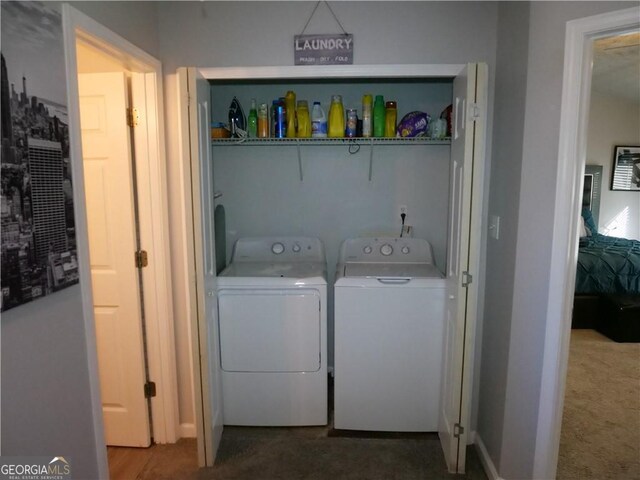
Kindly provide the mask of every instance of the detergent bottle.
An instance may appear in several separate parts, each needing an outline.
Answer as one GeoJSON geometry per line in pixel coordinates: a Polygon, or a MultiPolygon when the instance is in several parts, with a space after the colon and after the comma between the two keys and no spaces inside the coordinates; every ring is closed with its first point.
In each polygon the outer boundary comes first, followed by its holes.
{"type": "Polygon", "coordinates": [[[329,113],[328,138],[340,138],[345,136],[345,115],[341,95],[333,95],[329,113]]]}

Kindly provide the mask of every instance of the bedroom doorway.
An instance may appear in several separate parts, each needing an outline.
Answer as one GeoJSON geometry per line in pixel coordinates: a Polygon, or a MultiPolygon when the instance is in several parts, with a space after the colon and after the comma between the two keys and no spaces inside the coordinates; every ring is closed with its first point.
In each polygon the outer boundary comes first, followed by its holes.
{"type": "MultiPolygon", "coordinates": [[[[578,477],[582,478],[633,477],[640,475],[637,465],[637,447],[640,443],[640,432],[636,413],[640,407],[640,344],[618,343],[607,336],[599,323],[607,320],[607,308],[612,306],[597,291],[598,284],[590,286],[589,279],[581,275],[593,251],[586,249],[579,254],[570,345],[566,388],[558,464],[558,478],[578,477]]],[[[640,30],[630,31],[593,40],[593,61],[586,146],[586,163],[582,207],[591,213],[597,233],[605,236],[640,240],[640,196],[635,192],[612,191],[612,153],[616,145],[638,145],[640,128],[640,30]]],[[[589,232],[581,231],[581,244],[587,244],[589,232]]]]}
{"type": "MultiPolygon", "coordinates": [[[[637,339],[628,333],[615,328],[618,302],[629,301],[622,289],[633,289],[627,277],[614,279],[614,286],[604,278],[612,268],[619,272],[622,267],[612,255],[614,238],[640,241],[640,197],[637,192],[616,191],[612,180],[614,153],[617,145],[640,145],[640,29],[594,40],[589,113],[586,142],[586,163],[582,204],[583,222],[592,227],[581,229],[568,367],[558,466],[558,478],[578,477],[583,478],[634,478],[640,476],[640,466],[637,461],[640,434],[637,413],[640,408],[640,344],[629,342],[637,339]],[[594,256],[600,251],[598,234],[603,236],[607,251],[603,256],[594,256]],[[600,262],[606,269],[598,275],[593,261],[600,262]],[[605,289],[610,295],[602,295],[605,289]]],[[[629,241],[615,241],[621,245],[621,262],[625,262],[629,241]]]]}
{"type": "Polygon", "coordinates": [[[580,203],[583,184],[582,180],[585,164],[589,97],[591,76],[592,44],[595,39],[606,37],[640,29],[640,7],[634,7],[570,21],[566,24],[558,154],[558,169],[556,173],[556,188],[549,282],[541,387],[533,469],[533,478],[556,478],[569,355],[571,324],[574,294],[579,231],[580,203]]]}

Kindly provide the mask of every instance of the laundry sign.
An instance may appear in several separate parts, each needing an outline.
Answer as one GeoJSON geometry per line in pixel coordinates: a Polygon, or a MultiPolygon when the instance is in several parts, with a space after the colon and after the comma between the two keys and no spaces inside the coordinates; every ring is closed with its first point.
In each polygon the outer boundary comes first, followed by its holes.
{"type": "Polygon", "coordinates": [[[294,57],[295,65],[341,65],[353,64],[353,34],[325,34],[323,35],[294,35],[294,57]]]}

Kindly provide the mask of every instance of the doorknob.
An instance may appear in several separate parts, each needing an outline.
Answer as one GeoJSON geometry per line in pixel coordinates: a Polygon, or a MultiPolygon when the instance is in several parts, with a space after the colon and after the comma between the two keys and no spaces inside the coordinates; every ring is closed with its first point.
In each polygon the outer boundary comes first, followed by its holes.
{"type": "Polygon", "coordinates": [[[212,297],[214,296],[215,292],[213,291],[208,291],[207,294],[207,296],[212,297]]]}

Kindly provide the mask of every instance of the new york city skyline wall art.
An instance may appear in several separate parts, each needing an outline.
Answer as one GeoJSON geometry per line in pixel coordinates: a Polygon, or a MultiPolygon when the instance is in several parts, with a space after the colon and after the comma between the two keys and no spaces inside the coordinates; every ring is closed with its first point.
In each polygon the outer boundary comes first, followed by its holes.
{"type": "Polygon", "coordinates": [[[78,283],[78,271],[71,172],[62,25],[59,6],[35,2],[1,1],[1,10],[1,186],[0,209],[1,251],[1,310],[5,311],[78,283]]]}

